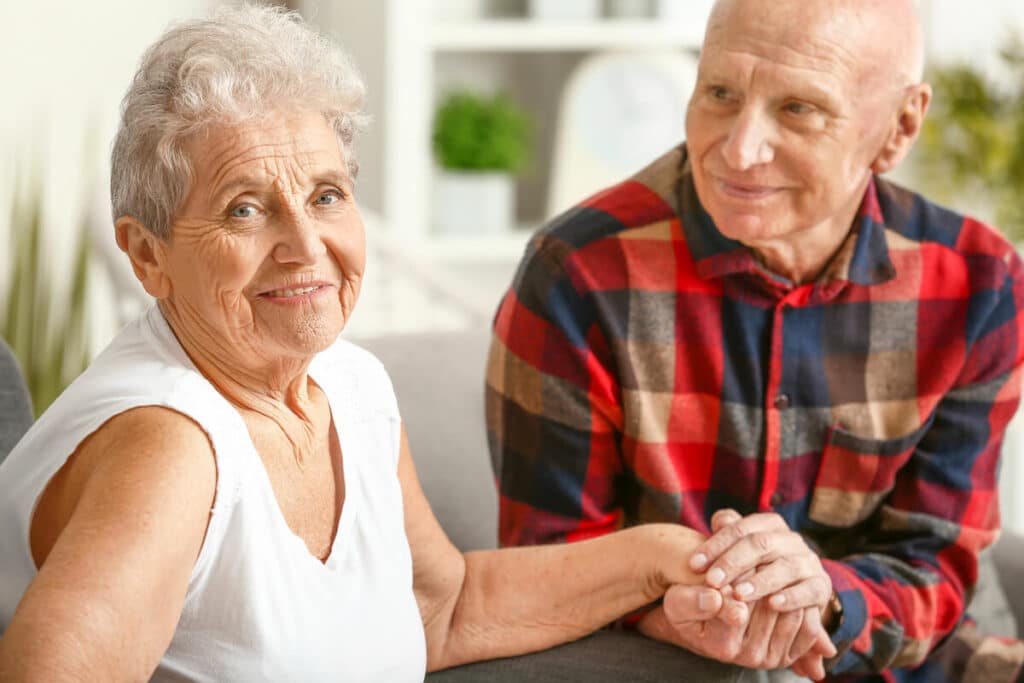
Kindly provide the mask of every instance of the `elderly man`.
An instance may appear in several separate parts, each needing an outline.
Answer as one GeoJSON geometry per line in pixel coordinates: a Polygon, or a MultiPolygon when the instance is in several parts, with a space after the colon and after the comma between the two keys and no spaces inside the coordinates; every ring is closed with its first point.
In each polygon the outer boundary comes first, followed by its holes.
{"type": "Polygon", "coordinates": [[[755,669],[786,669],[815,678],[845,674],[931,682],[985,674],[989,682],[1020,677],[1021,644],[980,638],[963,616],[976,579],[978,552],[993,542],[998,530],[996,475],[1003,432],[1018,403],[1024,344],[1024,272],[1014,249],[992,228],[944,209],[879,177],[902,161],[918,135],[932,92],[922,81],[923,42],[913,0],[719,0],[708,23],[696,87],[686,116],[687,141],[626,182],[602,192],[559,218],[535,237],[496,316],[487,387],[489,435],[501,492],[500,538],[506,546],[580,540],[646,521],[673,521],[710,535],[690,562],[706,579],[704,587],[679,587],[635,621],[640,631],[708,656],[755,669]],[[823,630],[839,653],[814,643],[823,630]]]}

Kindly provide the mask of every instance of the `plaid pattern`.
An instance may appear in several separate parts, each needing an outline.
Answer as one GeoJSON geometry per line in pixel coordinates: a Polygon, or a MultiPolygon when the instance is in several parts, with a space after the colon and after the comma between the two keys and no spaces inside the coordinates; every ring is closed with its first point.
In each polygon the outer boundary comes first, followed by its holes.
{"type": "Polygon", "coordinates": [[[699,205],[681,146],[630,180],[597,195],[555,220],[534,238],[495,319],[487,382],[488,435],[500,488],[500,537],[504,546],[579,540],[642,522],[677,522],[707,533],[712,512],[729,506],[745,514],[774,509],[819,551],[845,608],[832,675],[885,671],[884,680],[922,680],[913,669],[957,628],[977,574],[976,552],[993,542],[998,526],[996,474],[1003,431],[1018,405],[1024,333],[1022,264],[1009,244],[989,227],[954,214],[878,178],[870,185],[848,238],[817,282],[796,286],[761,269],[748,249],[722,235],[699,205]]]}

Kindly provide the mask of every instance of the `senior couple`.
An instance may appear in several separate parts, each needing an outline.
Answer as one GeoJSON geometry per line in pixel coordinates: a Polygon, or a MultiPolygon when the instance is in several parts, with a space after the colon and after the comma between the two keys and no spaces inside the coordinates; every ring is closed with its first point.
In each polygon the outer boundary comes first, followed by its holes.
{"type": "Polygon", "coordinates": [[[157,305],[125,329],[27,433],[0,469],[0,680],[9,681],[126,680],[185,681],[410,681],[460,663],[530,652],[573,640],[620,618],[646,635],[746,669],[754,676],[939,681],[986,673],[990,683],[1020,676],[1014,643],[981,640],[963,616],[976,577],[977,555],[998,533],[995,475],[1003,431],[1018,402],[1021,359],[1022,263],[994,229],[944,210],[877,177],[900,162],[919,133],[931,92],[921,81],[922,39],[912,0],[719,0],[710,18],[686,125],[687,141],[635,177],[588,200],[536,235],[496,316],[487,392],[488,428],[501,488],[501,542],[526,547],[460,554],[449,542],[424,500],[387,372],[371,355],[338,338],[358,299],[365,262],[363,229],[354,196],[353,136],[361,124],[362,84],[342,54],[289,13],[246,6],[172,28],[148,50],[127,94],[113,151],[111,189],[116,240],[157,305]]]}

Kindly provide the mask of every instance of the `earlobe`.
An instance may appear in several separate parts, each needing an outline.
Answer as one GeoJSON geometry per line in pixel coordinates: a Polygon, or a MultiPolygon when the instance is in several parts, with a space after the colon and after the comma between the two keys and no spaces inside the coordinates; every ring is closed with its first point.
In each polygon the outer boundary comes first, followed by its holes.
{"type": "Polygon", "coordinates": [[[881,174],[894,168],[906,157],[920,133],[931,99],[931,87],[926,84],[918,84],[908,90],[898,111],[896,120],[871,168],[874,173],[881,174]]]}
{"type": "Polygon", "coordinates": [[[148,230],[136,219],[130,216],[123,216],[115,222],[115,235],[118,246],[128,256],[135,274],[147,292],[156,299],[166,299],[172,291],[171,284],[164,267],[163,250],[164,242],[148,230]]]}

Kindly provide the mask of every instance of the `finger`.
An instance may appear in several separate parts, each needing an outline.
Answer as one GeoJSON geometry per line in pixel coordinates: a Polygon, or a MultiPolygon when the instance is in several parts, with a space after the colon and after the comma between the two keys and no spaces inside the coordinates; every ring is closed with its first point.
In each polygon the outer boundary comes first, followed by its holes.
{"type": "MultiPolygon", "coordinates": [[[[831,581],[827,574],[822,571],[799,582],[785,587],[771,595],[768,602],[773,608],[782,611],[789,611],[811,607],[822,608],[827,604],[832,592],[832,586],[831,581]]],[[[760,576],[748,580],[757,585],[756,595],[763,589],[760,576]]],[[[770,585],[767,590],[771,592],[770,585]]],[[[767,566],[764,571],[768,571],[767,566]]]]}
{"type": "MultiPolygon", "coordinates": [[[[768,647],[766,659],[769,668],[784,668],[790,666],[794,659],[790,655],[790,651],[803,620],[803,611],[792,611],[779,614],[774,627],[768,647]]],[[[767,608],[770,612],[772,608],[767,608]]]]}
{"type": "Polygon", "coordinates": [[[713,533],[717,532],[726,527],[740,521],[743,517],[735,510],[730,508],[727,508],[716,511],[711,518],[711,529],[713,533]]]}
{"type": "MultiPolygon", "coordinates": [[[[785,558],[786,561],[780,571],[770,575],[773,585],[782,584],[779,589],[805,577],[793,572],[797,568],[809,575],[816,565],[813,555],[800,535],[787,530],[755,531],[745,535],[714,560],[707,571],[705,579],[708,584],[717,588],[727,583],[733,583],[741,575],[756,568],[759,575],[764,569],[763,565],[785,558]],[[802,565],[791,563],[792,557],[805,558],[802,565]]],[[[744,599],[752,599],[756,584],[748,581],[736,585],[737,594],[744,599]]]]}
{"type": "MultiPolygon", "coordinates": [[[[789,544],[783,543],[783,549],[778,552],[778,557],[762,562],[755,571],[745,578],[738,578],[733,584],[737,595],[744,600],[760,600],[764,596],[784,595],[770,604],[779,611],[791,611],[809,606],[809,604],[802,604],[798,599],[819,598],[827,602],[832,589],[822,597],[813,590],[822,588],[826,575],[817,556],[801,542],[791,550],[784,550],[789,544]],[[809,581],[817,582],[804,590],[794,592],[794,589],[809,581]],[[795,604],[788,604],[786,600],[798,600],[795,604]]],[[[724,562],[731,550],[718,561],[724,562]]]]}
{"type": "Polygon", "coordinates": [[[674,625],[706,620],[717,616],[723,606],[724,599],[719,591],[701,586],[673,585],[665,594],[663,604],[666,618],[674,625]]]}
{"type": "Polygon", "coordinates": [[[771,668],[776,668],[767,661],[769,647],[779,614],[765,605],[759,603],[754,605],[749,623],[743,640],[742,647],[737,663],[747,667],[760,669],[771,668]]]}
{"type": "Polygon", "coordinates": [[[691,568],[697,571],[703,571],[723,553],[743,538],[748,535],[760,532],[783,531],[788,531],[788,528],[780,516],[774,513],[759,513],[744,517],[733,523],[722,527],[706,539],[697,549],[691,558],[691,568]]]}
{"type": "Polygon", "coordinates": [[[790,651],[790,657],[794,659],[801,657],[808,653],[829,657],[835,656],[837,650],[820,622],[820,611],[816,606],[803,609],[803,621],[790,651]]]}
{"type": "Polygon", "coordinates": [[[725,598],[723,606],[718,615],[719,619],[729,626],[739,628],[741,636],[746,627],[751,617],[751,608],[746,603],[730,598],[725,598]]]}
{"type": "Polygon", "coordinates": [[[807,654],[792,665],[791,670],[798,675],[818,681],[824,679],[825,675],[824,664],[821,657],[813,654],[807,654]]]}

